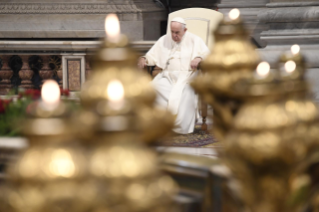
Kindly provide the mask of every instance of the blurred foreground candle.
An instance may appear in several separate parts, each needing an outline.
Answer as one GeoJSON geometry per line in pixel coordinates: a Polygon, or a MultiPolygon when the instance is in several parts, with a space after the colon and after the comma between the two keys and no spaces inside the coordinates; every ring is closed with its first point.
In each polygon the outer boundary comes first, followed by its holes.
{"type": "Polygon", "coordinates": [[[269,74],[270,70],[270,67],[269,63],[265,62],[261,62],[258,66],[256,70],[256,78],[258,79],[262,79],[266,78],[269,74]]]}
{"type": "Polygon", "coordinates": [[[117,16],[118,15],[112,14],[108,14],[105,20],[105,29],[107,37],[107,40],[112,43],[116,43],[119,42],[120,38],[120,25],[119,20],[117,16]]]}
{"type": "Polygon", "coordinates": [[[239,9],[235,8],[236,9],[232,9],[229,13],[228,15],[231,20],[235,20],[239,18],[240,17],[240,13],[239,9]]]}
{"type": "Polygon", "coordinates": [[[296,67],[296,63],[294,61],[290,60],[289,62],[288,60],[285,64],[285,68],[286,72],[290,73],[294,71],[295,71],[296,67]]]}
{"type": "Polygon", "coordinates": [[[301,77],[305,76],[304,73],[306,69],[306,62],[304,57],[303,56],[300,52],[300,46],[296,44],[296,45],[291,46],[290,51],[287,52],[281,55],[279,60],[280,66],[280,75],[281,79],[286,80],[292,80],[292,79],[296,80],[300,80],[300,76],[301,77]]]}
{"type": "Polygon", "coordinates": [[[300,46],[296,44],[297,45],[293,45],[291,48],[291,52],[294,54],[292,55],[296,55],[299,54],[300,50],[300,46]]]}
{"type": "Polygon", "coordinates": [[[60,90],[59,86],[57,82],[53,80],[48,80],[43,84],[41,92],[42,102],[43,107],[48,110],[54,110],[58,105],[60,101],[60,90]]]}
{"type": "Polygon", "coordinates": [[[115,110],[120,110],[124,105],[124,89],[122,83],[118,80],[112,80],[109,84],[107,89],[107,93],[109,98],[109,102],[108,102],[110,107],[115,110]]]}

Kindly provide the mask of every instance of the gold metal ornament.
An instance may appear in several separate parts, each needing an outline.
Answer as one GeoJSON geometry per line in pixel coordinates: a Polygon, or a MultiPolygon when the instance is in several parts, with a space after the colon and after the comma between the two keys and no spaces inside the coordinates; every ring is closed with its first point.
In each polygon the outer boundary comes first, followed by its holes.
{"type": "Polygon", "coordinates": [[[203,74],[197,77],[192,84],[195,90],[199,92],[204,98],[207,103],[213,105],[215,113],[213,120],[217,125],[213,130],[214,135],[219,140],[223,140],[225,134],[228,130],[233,120],[233,111],[236,111],[240,103],[240,99],[236,98],[233,93],[234,85],[239,81],[250,78],[258,64],[260,60],[259,56],[256,52],[255,48],[248,39],[248,34],[243,25],[241,18],[235,15],[235,17],[229,18],[225,18],[219,25],[214,33],[215,40],[215,44],[210,54],[200,65],[203,72],[203,74]],[[212,97],[211,93],[215,93],[212,97]]]}
{"type": "Polygon", "coordinates": [[[80,125],[85,126],[82,132],[89,133],[85,132],[90,129],[95,129],[94,123],[88,125],[86,117],[90,116],[92,120],[98,120],[93,115],[102,116],[115,116],[118,114],[130,114],[136,117],[131,122],[126,124],[131,125],[142,131],[142,140],[146,142],[151,142],[170,131],[174,125],[174,117],[170,112],[154,108],[154,103],[156,94],[151,84],[151,77],[140,71],[136,67],[137,55],[129,46],[128,40],[126,36],[122,35],[118,43],[112,43],[106,40],[102,47],[98,52],[96,57],[93,61],[92,67],[93,71],[90,79],[85,84],[81,93],[81,102],[86,111],[94,111],[94,114],[87,114],[79,120],[80,125]],[[119,83],[119,89],[122,89],[123,95],[122,99],[117,104],[110,100],[110,83],[119,83]]]}
{"type": "MultiPolygon", "coordinates": [[[[205,84],[199,85],[204,76],[195,80],[194,87],[199,93],[204,95],[214,110],[214,130],[224,143],[224,155],[223,160],[232,171],[241,189],[241,197],[245,203],[247,208],[253,211],[267,212],[272,211],[292,211],[296,210],[294,202],[291,180],[292,174],[300,162],[306,159],[308,154],[318,147],[319,127],[318,129],[319,117],[318,106],[313,102],[309,90],[309,86],[304,77],[306,63],[298,50],[282,55],[275,70],[271,70],[270,66],[262,63],[257,67],[258,55],[249,48],[240,48],[247,44],[243,39],[238,41],[237,34],[243,35],[242,24],[239,19],[230,22],[228,28],[234,30],[225,30],[231,34],[223,40],[223,44],[238,42],[242,44],[235,47],[243,52],[235,58],[233,51],[226,51],[214,48],[212,55],[217,55],[221,52],[225,52],[224,58],[232,58],[226,64],[221,60],[215,60],[213,56],[207,58],[202,67],[208,79],[205,84]],[[226,67],[221,74],[220,67],[226,67]],[[216,64],[220,65],[205,66],[205,64],[216,64]],[[218,80],[220,76],[224,76],[224,80],[218,80]],[[247,67],[245,72],[243,67],[247,67]]],[[[218,27],[216,34],[225,27],[225,22],[218,27]]],[[[219,41],[217,38],[217,47],[219,41]]]]}
{"type": "Polygon", "coordinates": [[[85,84],[81,93],[81,102],[84,108],[76,120],[79,127],[84,132],[91,131],[91,137],[83,137],[90,152],[89,161],[90,173],[94,181],[98,182],[100,188],[95,211],[143,212],[152,211],[160,212],[175,211],[175,206],[172,200],[177,191],[177,187],[171,178],[160,173],[156,153],[145,146],[146,142],[153,140],[172,129],[174,122],[174,118],[170,113],[153,108],[156,95],[151,85],[151,78],[137,69],[136,65],[137,57],[135,53],[129,46],[128,39],[123,35],[119,35],[117,41],[107,39],[97,54],[92,64],[92,76],[85,84]]]}
{"type": "Polygon", "coordinates": [[[39,101],[34,103],[28,107],[29,114],[28,118],[21,123],[23,134],[28,138],[30,146],[18,156],[17,160],[9,167],[7,180],[6,184],[2,185],[0,195],[0,203],[1,211],[16,212],[28,211],[31,212],[40,212],[47,211],[51,212],[62,211],[70,211],[83,212],[88,210],[94,203],[95,196],[94,187],[88,180],[89,175],[86,151],[76,141],[70,124],[71,114],[67,106],[59,101],[59,96],[60,90],[57,83],[48,81],[43,86],[44,90],[47,83],[55,84],[49,93],[43,94],[50,98],[55,95],[55,101],[39,101]]]}

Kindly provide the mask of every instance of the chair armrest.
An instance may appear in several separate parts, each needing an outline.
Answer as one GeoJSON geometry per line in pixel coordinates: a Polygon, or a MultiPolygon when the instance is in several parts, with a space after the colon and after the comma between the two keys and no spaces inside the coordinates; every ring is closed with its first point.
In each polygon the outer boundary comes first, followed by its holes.
{"type": "Polygon", "coordinates": [[[151,73],[153,79],[154,78],[158,75],[156,74],[158,74],[163,71],[162,69],[156,66],[155,66],[151,73]]]}

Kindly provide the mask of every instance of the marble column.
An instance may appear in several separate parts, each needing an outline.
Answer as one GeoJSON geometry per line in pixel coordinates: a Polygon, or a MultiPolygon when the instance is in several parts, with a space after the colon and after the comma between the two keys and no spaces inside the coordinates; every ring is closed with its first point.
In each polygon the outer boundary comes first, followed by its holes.
{"type": "Polygon", "coordinates": [[[298,44],[301,46],[301,51],[305,56],[309,66],[308,76],[314,86],[316,100],[319,101],[319,20],[319,0],[314,0],[305,2],[300,0],[272,0],[266,5],[267,9],[263,11],[259,14],[259,21],[265,23],[269,28],[261,33],[261,40],[267,43],[267,46],[263,49],[259,50],[263,59],[269,62],[274,67],[280,55],[284,52],[290,50],[291,45],[298,44]]]}
{"type": "Polygon", "coordinates": [[[229,11],[234,8],[236,8],[240,9],[241,15],[244,21],[246,26],[249,30],[251,37],[253,41],[256,45],[258,47],[262,47],[266,46],[266,42],[262,41],[260,38],[260,33],[265,30],[267,29],[267,25],[263,24],[265,23],[260,23],[258,19],[258,14],[266,9],[266,4],[270,1],[268,0],[221,0],[221,3],[217,5],[218,7],[219,12],[221,12],[225,15],[228,15],[229,11]]]}
{"type": "Polygon", "coordinates": [[[56,72],[57,72],[57,75],[60,81],[59,80],[59,85],[62,89],[63,87],[63,76],[62,63],[62,59],[60,58],[61,63],[59,64],[58,64],[56,72]]]}
{"type": "Polygon", "coordinates": [[[85,59],[85,78],[87,81],[90,76],[92,72],[91,65],[91,58],[88,56],[86,56],[85,59]]]}

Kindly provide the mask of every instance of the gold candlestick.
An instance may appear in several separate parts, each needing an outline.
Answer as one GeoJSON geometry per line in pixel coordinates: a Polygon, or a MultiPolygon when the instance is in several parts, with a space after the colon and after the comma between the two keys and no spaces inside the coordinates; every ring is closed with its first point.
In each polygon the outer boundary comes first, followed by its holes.
{"type": "MultiPolygon", "coordinates": [[[[108,33],[112,37],[107,39],[97,54],[92,64],[92,74],[83,87],[81,94],[81,102],[84,108],[75,120],[79,127],[80,131],[87,132],[81,136],[86,142],[95,143],[89,147],[91,153],[89,160],[91,175],[100,183],[101,191],[101,196],[97,198],[98,204],[96,208],[105,211],[151,211],[173,211],[172,198],[176,191],[176,187],[173,181],[167,176],[162,175],[158,170],[156,153],[145,147],[143,143],[157,138],[160,133],[164,133],[173,127],[173,116],[167,112],[161,111],[153,108],[155,93],[150,83],[151,78],[135,68],[138,57],[128,45],[128,40],[126,36],[110,32],[108,30],[117,29],[118,21],[106,20],[110,25],[115,27],[110,29],[106,26],[108,33]]],[[[112,15],[107,17],[113,19],[112,15]]]]}
{"type": "Polygon", "coordinates": [[[56,82],[48,79],[44,84],[42,88],[42,101],[36,102],[28,107],[28,118],[21,123],[23,134],[29,139],[30,147],[21,153],[13,165],[9,167],[7,183],[1,187],[0,202],[1,211],[23,212],[22,211],[36,212],[45,211],[75,211],[80,212],[88,211],[95,203],[95,185],[90,182],[87,161],[87,155],[85,151],[74,139],[74,133],[71,128],[70,122],[71,114],[66,105],[59,101],[60,90],[56,82]]]}
{"type": "Polygon", "coordinates": [[[298,163],[306,158],[307,154],[318,147],[318,107],[308,96],[308,84],[304,79],[305,63],[300,53],[293,52],[283,55],[279,61],[277,70],[270,70],[269,64],[261,63],[256,70],[258,58],[254,49],[248,46],[240,18],[226,22],[221,23],[216,32],[216,47],[203,64],[203,69],[206,75],[202,77],[197,78],[193,84],[198,93],[204,94],[209,103],[214,107],[214,131],[224,142],[225,154],[224,161],[232,171],[241,189],[241,197],[249,210],[262,212],[277,211],[294,211],[294,206],[291,202],[291,187],[289,180],[298,163]],[[233,44],[232,50],[227,46],[233,44]],[[224,31],[227,36],[221,37],[224,31]]]}
{"type": "Polygon", "coordinates": [[[248,39],[248,34],[243,25],[238,10],[233,10],[229,17],[226,17],[220,24],[214,33],[215,43],[210,55],[201,63],[201,68],[204,73],[195,79],[192,85],[204,98],[207,103],[213,105],[214,111],[213,122],[216,123],[213,133],[218,140],[223,140],[233,121],[233,111],[236,111],[241,103],[240,99],[233,95],[234,85],[239,81],[246,79],[250,79],[260,60],[259,56],[256,52],[255,48],[248,39]],[[210,95],[214,92],[214,96],[210,95]]]}
{"type": "MultiPolygon", "coordinates": [[[[137,129],[142,131],[142,140],[146,142],[151,142],[169,132],[172,128],[174,124],[174,118],[172,114],[168,112],[154,108],[154,102],[156,97],[156,93],[151,85],[151,77],[139,71],[136,67],[136,62],[138,58],[137,54],[129,47],[129,42],[126,36],[118,34],[118,38],[114,38],[111,40],[106,40],[102,47],[98,52],[96,57],[93,61],[92,68],[92,73],[89,80],[84,84],[81,94],[81,102],[84,108],[88,111],[93,111],[99,116],[115,116],[118,114],[130,114],[135,117],[127,125],[133,126],[137,129]],[[121,84],[123,91],[122,101],[118,108],[114,107],[114,100],[110,100],[110,96],[108,93],[108,86],[113,82],[118,82],[121,84]]],[[[83,126],[83,131],[85,135],[92,134],[87,131],[94,128],[87,125],[93,126],[94,124],[88,124],[85,117],[91,116],[92,121],[97,120],[94,115],[87,112],[82,119],[79,120],[80,125],[79,127],[83,126]]],[[[115,88],[114,92],[117,92],[115,88]]]]}

